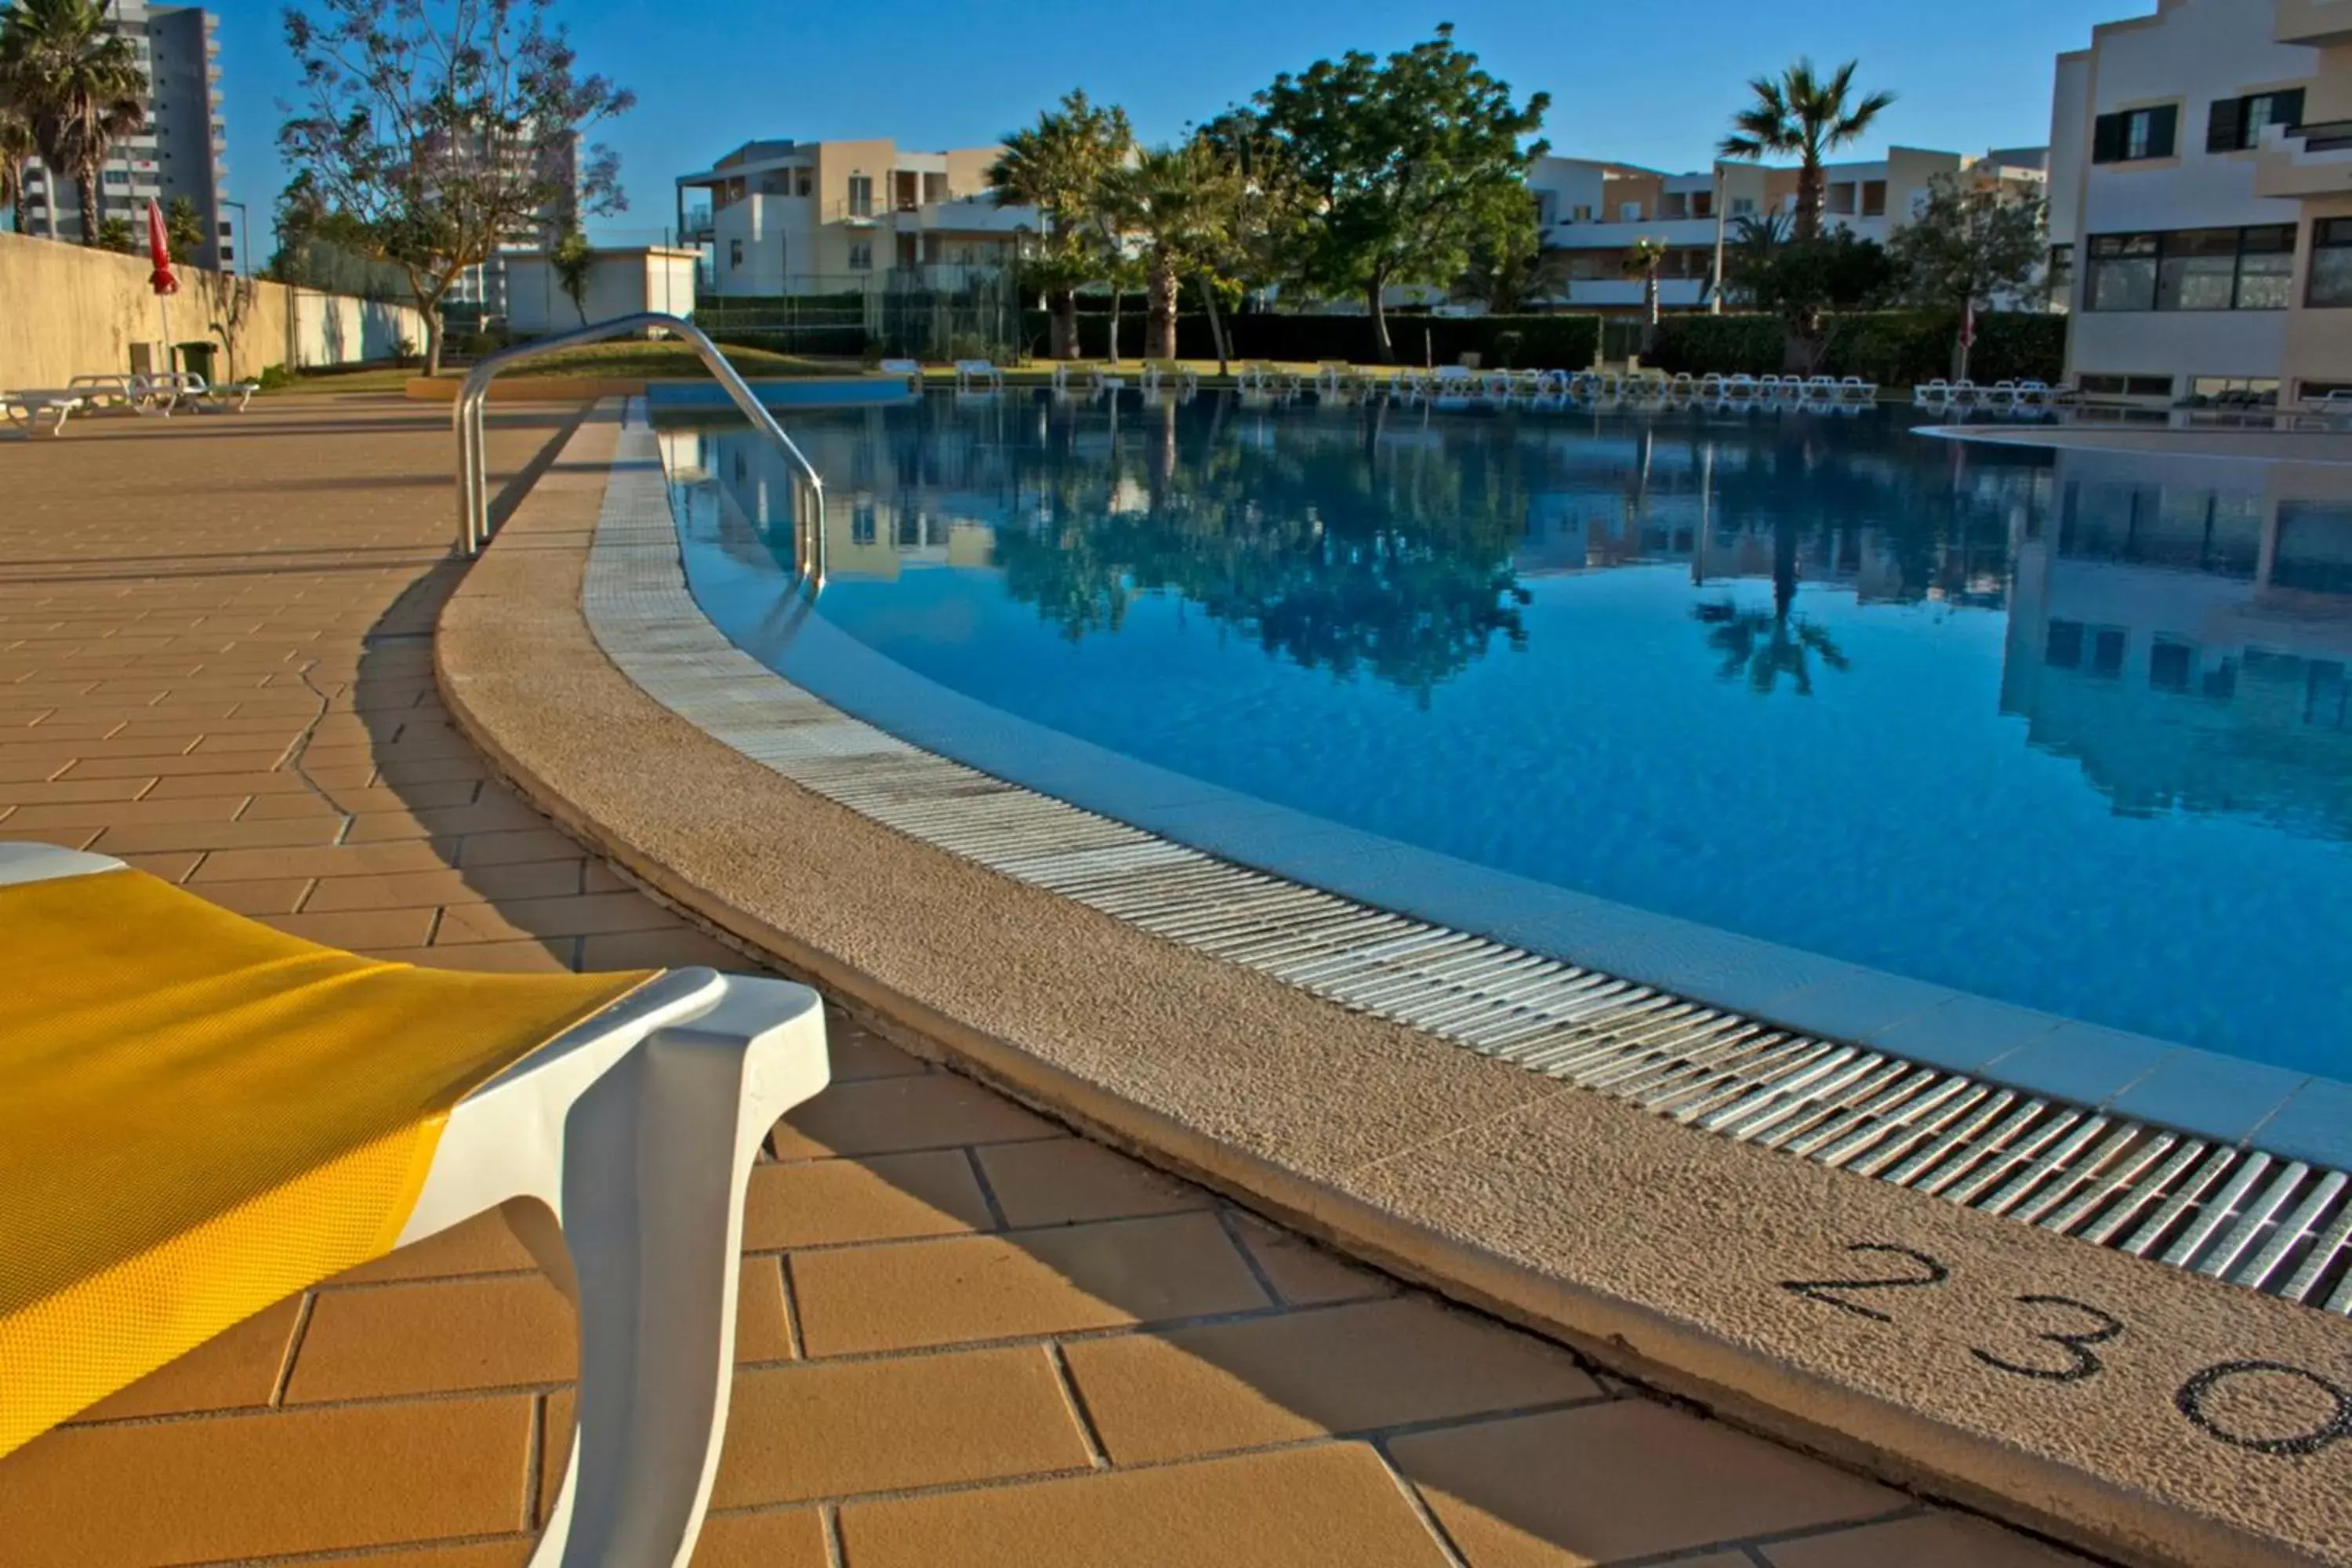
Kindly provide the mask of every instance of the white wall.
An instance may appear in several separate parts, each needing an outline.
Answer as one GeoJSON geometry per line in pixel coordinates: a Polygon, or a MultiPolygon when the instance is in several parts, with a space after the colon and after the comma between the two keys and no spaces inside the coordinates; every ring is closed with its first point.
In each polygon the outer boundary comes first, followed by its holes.
{"type": "Polygon", "coordinates": [[[410,305],[296,290],[293,294],[290,349],[297,368],[330,367],[387,359],[404,352],[421,354],[428,339],[424,317],[410,305]]]}
{"type": "Polygon", "coordinates": [[[2051,131],[2048,228],[2052,245],[2075,244],[2079,233],[2083,187],[2089,155],[2091,63],[2087,51],[2059,56],[2054,77],[2051,131]]]}
{"type": "Polygon", "coordinates": [[[508,323],[510,331],[520,336],[550,335],[646,310],[692,317],[695,300],[693,252],[656,247],[598,252],[593,259],[583,300],[577,303],[565,292],[555,268],[541,252],[511,257],[508,275],[508,323]]]}

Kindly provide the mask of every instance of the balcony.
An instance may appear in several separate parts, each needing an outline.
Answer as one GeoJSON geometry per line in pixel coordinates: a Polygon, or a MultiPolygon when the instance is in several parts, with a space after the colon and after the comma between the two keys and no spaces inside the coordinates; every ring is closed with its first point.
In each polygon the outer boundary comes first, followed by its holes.
{"type": "Polygon", "coordinates": [[[2277,0],[2273,37],[2276,42],[2322,47],[2352,42],[2352,0],[2277,0]]]}
{"type": "Polygon", "coordinates": [[[2265,198],[2290,199],[2352,195],[2352,120],[2313,123],[2290,129],[2274,127],[2265,131],[2257,154],[2256,194],[2265,198]]]}
{"type": "Polygon", "coordinates": [[[679,235],[681,241],[710,240],[716,237],[712,209],[709,205],[688,209],[685,212],[679,235]]]}
{"type": "Polygon", "coordinates": [[[1703,218],[1558,222],[1544,232],[1544,243],[1549,247],[1576,250],[1623,249],[1639,238],[1654,238],[1670,247],[1713,247],[1717,233],[1717,221],[1712,217],[1703,218]]]}
{"type": "MultiPolygon", "coordinates": [[[[1566,285],[1566,302],[1574,307],[1637,310],[1643,304],[1643,285],[1639,279],[1572,279],[1566,285]]],[[[1700,279],[1664,278],[1659,280],[1660,305],[1664,310],[1690,310],[1704,303],[1706,281],[1700,279]]]]}

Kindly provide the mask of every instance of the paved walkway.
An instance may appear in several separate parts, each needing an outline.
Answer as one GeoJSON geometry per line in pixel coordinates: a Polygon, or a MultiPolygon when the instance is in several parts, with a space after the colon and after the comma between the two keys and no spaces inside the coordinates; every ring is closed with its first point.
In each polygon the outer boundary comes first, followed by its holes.
{"type": "MultiPolygon", "coordinates": [[[[1631,1393],[1546,1342],[1409,1291],[1088,1142],[835,1017],[835,1088],[778,1127],[751,1191],[733,1416],[699,1563],[709,1568],[1393,1564],[1494,1568],[1668,1563],[1701,1568],[2050,1568],[2076,1560],[1631,1393]]],[[[0,441],[0,835],[109,852],[291,932],[373,953],[486,969],[744,962],[625,885],[491,779],[436,701],[428,633],[452,577],[446,416],[388,399],[267,400],[243,417],[78,423],[63,441],[0,441]]],[[[261,1314],[0,1463],[0,1555],[13,1564],[352,1563],[397,1568],[516,1568],[565,1462],[573,1349],[567,1310],[495,1219],[404,1251],[261,1314]]],[[[562,416],[501,413],[489,437],[499,484],[543,451],[562,416]]]]}

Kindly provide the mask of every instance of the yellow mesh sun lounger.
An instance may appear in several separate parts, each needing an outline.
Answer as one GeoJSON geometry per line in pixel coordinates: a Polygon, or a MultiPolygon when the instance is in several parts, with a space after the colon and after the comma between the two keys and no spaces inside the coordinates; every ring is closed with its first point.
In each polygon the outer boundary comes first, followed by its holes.
{"type": "Polygon", "coordinates": [[[685,1564],[709,1500],[729,1392],[744,1187],[761,1140],[782,1111],[819,1092],[828,1078],[820,1005],[806,988],[697,969],[649,973],[504,976],[441,972],[358,957],[283,935],[104,857],[0,843],[0,946],[11,966],[0,996],[0,1455],[289,1294],[497,1207],[578,1309],[582,1363],[573,1462],[532,1565],[685,1564]]]}

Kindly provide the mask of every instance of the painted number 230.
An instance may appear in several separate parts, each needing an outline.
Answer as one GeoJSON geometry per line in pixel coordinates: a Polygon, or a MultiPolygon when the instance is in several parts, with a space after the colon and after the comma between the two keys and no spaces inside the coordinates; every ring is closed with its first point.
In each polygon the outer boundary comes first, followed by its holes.
{"type": "MultiPolygon", "coordinates": [[[[2203,1368],[2183,1383],[2173,1402],[2183,1416],[2206,1435],[2233,1446],[2266,1454],[2304,1455],[2315,1453],[2352,1434],[2352,1391],[2305,1368],[2271,1361],[2235,1361],[2203,1368]],[[2207,1410],[2213,1393],[2232,1378],[2252,1375],[2283,1376],[2305,1382],[2332,1405],[2330,1416],[2310,1431],[2274,1436],[2235,1432],[2217,1423],[2207,1410]]],[[[2097,1375],[2105,1367],[2096,1349],[2125,1334],[2126,1323],[2102,1309],[2066,1296],[2030,1294],[2012,1298],[2019,1305],[2032,1309],[2049,1327],[2029,1337],[2047,1351],[2019,1348],[2014,1357],[1971,1346],[1969,1353],[1984,1364],[2013,1375],[2056,1384],[2078,1383],[2097,1375]]],[[[1870,1303],[1870,1294],[1935,1289],[1950,1280],[1950,1269],[1939,1260],[1916,1249],[1894,1244],[1864,1242],[1849,1245],[1848,1253],[1894,1259],[1867,1277],[1782,1280],[1781,1289],[1825,1307],[1877,1322],[1893,1323],[1894,1314],[1870,1303]]],[[[1900,1298],[1880,1296],[1891,1307],[1900,1298]]]]}

